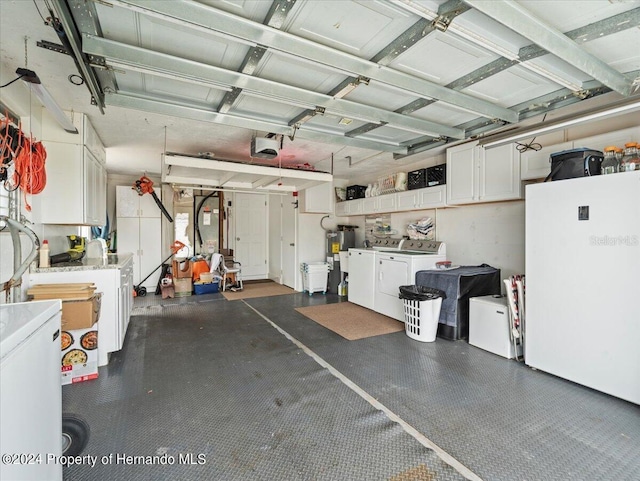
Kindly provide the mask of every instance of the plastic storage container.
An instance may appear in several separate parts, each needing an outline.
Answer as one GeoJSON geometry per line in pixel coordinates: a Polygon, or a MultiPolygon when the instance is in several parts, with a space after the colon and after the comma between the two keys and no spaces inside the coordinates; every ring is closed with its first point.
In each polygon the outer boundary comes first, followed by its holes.
{"type": "Polygon", "coordinates": [[[439,289],[415,285],[399,286],[400,293],[399,296],[403,301],[404,306],[405,332],[407,336],[415,340],[423,342],[431,342],[435,341],[437,332],[442,301],[446,296],[445,292],[439,289]]]}
{"type": "Polygon", "coordinates": [[[312,263],[301,263],[301,269],[303,276],[303,291],[308,292],[310,296],[315,292],[321,292],[326,295],[328,280],[329,264],[325,262],[316,262],[312,263]]]}

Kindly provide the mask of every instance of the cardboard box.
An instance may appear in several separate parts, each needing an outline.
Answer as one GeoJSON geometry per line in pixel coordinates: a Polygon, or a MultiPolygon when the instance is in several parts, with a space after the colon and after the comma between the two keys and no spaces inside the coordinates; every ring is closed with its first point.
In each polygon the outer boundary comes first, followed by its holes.
{"type": "Polygon", "coordinates": [[[175,297],[183,297],[192,295],[193,286],[191,277],[185,278],[175,278],[174,276],[173,281],[174,285],[175,297]]]}
{"type": "Polygon", "coordinates": [[[101,300],[102,293],[98,293],[87,300],[63,300],[62,305],[62,329],[70,331],[80,329],[88,329],[98,322],[100,316],[101,300]]]}
{"type": "Polygon", "coordinates": [[[81,382],[98,378],[98,327],[95,323],[93,326],[85,329],[67,330],[63,328],[60,338],[61,340],[61,383],[64,385],[81,382]]]}
{"type": "Polygon", "coordinates": [[[62,299],[62,329],[67,331],[79,329],[87,329],[92,327],[99,320],[101,303],[101,293],[95,293],[96,288],[94,284],[90,283],[69,283],[65,284],[41,284],[35,285],[28,289],[27,293],[33,300],[62,299]]]}

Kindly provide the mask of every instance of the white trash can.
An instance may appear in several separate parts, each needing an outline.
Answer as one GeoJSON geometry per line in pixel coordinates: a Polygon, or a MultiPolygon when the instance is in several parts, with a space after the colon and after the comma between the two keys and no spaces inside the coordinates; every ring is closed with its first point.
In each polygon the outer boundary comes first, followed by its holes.
{"type": "Polygon", "coordinates": [[[403,304],[405,324],[405,332],[407,336],[415,340],[423,342],[434,342],[436,338],[442,301],[446,296],[445,292],[438,289],[421,286],[412,285],[408,286],[400,286],[400,293],[399,297],[403,300],[403,304]]]}

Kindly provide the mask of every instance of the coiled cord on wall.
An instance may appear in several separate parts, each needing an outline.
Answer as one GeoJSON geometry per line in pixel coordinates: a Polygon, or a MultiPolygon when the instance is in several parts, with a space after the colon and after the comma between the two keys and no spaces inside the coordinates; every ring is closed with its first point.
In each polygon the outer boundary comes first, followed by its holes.
{"type": "Polygon", "coordinates": [[[25,206],[26,210],[30,212],[32,208],[27,201],[26,194],[36,195],[42,192],[46,185],[46,174],[45,165],[47,153],[41,142],[33,142],[25,136],[23,139],[21,148],[14,161],[15,167],[14,179],[14,184],[19,185],[24,194],[25,206]]]}

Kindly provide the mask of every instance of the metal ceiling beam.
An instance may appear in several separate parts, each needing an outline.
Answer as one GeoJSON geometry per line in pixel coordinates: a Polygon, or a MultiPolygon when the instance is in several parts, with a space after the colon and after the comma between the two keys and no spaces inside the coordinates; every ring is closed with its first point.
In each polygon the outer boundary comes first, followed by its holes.
{"type": "Polygon", "coordinates": [[[93,70],[88,67],[88,63],[84,57],[81,48],[81,43],[80,34],[77,29],[72,15],[66,2],[62,0],[51,0],[60,18],[59,19],[72,50],[72,54],[80,71],[95,102],[101,113],[104,114],[104,97],[93,70]]]}
{"type": "Polygon", "coordinates": [[[437,136],[441,135],[459,139],[464,138],[464,131],[439,124],[342,99],[338,99],[325,95],[272,81],[177,57],[92,36],[83,36],[83,48],[86,53],[103,57],[120,68],[129,68],[153,75],[158,75],[193,83],[214,87],[227,86],[239,86],[246,92],[259,97],[289,103],[300,106],[312,105],[325,108],[327,114],[359,119],[366,121],[385,122],[394,127],[406,131],[437,136]]]}
{"type": "MultiPolygon", "coordinates": [[[[385,65],[387,65],[413,45],[436,29],[434,21],[426,18],[422,18],[372,58],[371,61],[385,65]]],[[[441,19],[448,25],[458,16],[471,8],[465,4],[460,0],[449,0],[440,6],[439,5],[437,17],[441,19]]],[[[407,115],[419,109],[418,105],[426,106],[436,101],[435,99],[428,99],[420,98],[410,103],[411,108],[407,109],[406,106],[394,111],[397,113],[407,115]]],[[[380,127],[380,125],[369,123],[347,132],[345,135],[352,137],[358,136],[380,127]]],[[[407,8],[406,4],[399,1],[392,1],[390,2],[403,8],[407,8]]]]}
{"type": "MultiPolygon", "coordinates": [[[[603,19],[567,32],[564,35],[573,40],[584,43],[623,31],[628,29],[640,27],[640,7],[603,19]]],[[[461,90],[501,72],[519,63],[539,57],[549,52],[534,44],[520,48],[518,55],[519,60],[512,60],[502,57],[473,71],[446,85],[447,87],[457,90],[461,90]]],[[[545,112],[539,109],[532,111],[529,106],[536,104],[550,104],[548,110],[553,110],[582,100],[573,93],[565,88],[509,108],[519,112],[519,121],[545,112]]],[[[488,119],[476,119],[456,126],[465,130],[466,136],[474,136],[500,127],[502,125],[488,119]]],[[[425,107],[436,101],[432,99],[418,99],[394,111],[407,114],[425,107]]],[[[583,90],[589,90],[592,96],[608,92],[608,87],[604,91],[591,81],[582,85],[583,90]]],[[[373,130],[380,126],[373,124],[366,124],[345,134],[349,136],[356,135],[373,130]]],[[[409,155],[432,148],[431,144],[427,144],[427,148],[413,153],[411,145],[426,145],[422,142],[411,141],[402,145],[409,144],[409,155]]],[[[631,72],[625,74],[631,83],[636,76],[631,72]]]]}
{"type": "Polygon", "coordinates": [[[583,50],[572,40],[534,15],[524,7],[514,2],[487,0],[464,0],[467,4],[504,25],[575,67],[591,76],[624,96],[631,95],[631,83],[620,73],[598,58],[583,50]]]}
{"type": "Polygon", "coordinates": [[[346,72],[356,76],[361,75],[412,93],[421,96],[436,98],[444,102],[472,111],[489,118],[497,118],[513,123],[517,117],[516,113],[487,101],[443,87],[437,84],[375,63],[285,32],[280,31],[211,7],[196,2],[148,0],[110,0],[111,4],[170,22],[207,32],[221,34],[233,40],[265,46],[278,52],[313,61],[335,71],[346,72]]]}
{"type": "MultiPolygon", "coordinates": [[[[105,97],[106,105],[144,111],[194,120],[233,126],[253,130],[265,131],[290,136],[294,135],[294,129],[286,125],[215,112],[201,106],[168,103],[163,99],[147,98],[135,95],[123,93],[107,93],[105,97]]],[[[378,151],[401,153],[406,153],[407,149],[397,144],[384,143],[371,140],[350,138],[335,134],[305,128],[295,130],[295,137],[319,142],[360,148],[378,151]]]]}
{"type": "MultiPolygon", "coordinates": [[[[263,23],[273,28],[282,28],[287,16],[295,4],[297,0],[275,0],[272,4],[268,13],[263,23]]],[[[257,46],[251,48],[244,58],[238,71],[248,75],[253,75],[259,63],[267,51],[265,47],[257,46]]],[[[242,89],[234,87],[231,92],[226,93],[219,105],[217,110],[222,113],[228,112],[240,96],[242,89]]]]}

